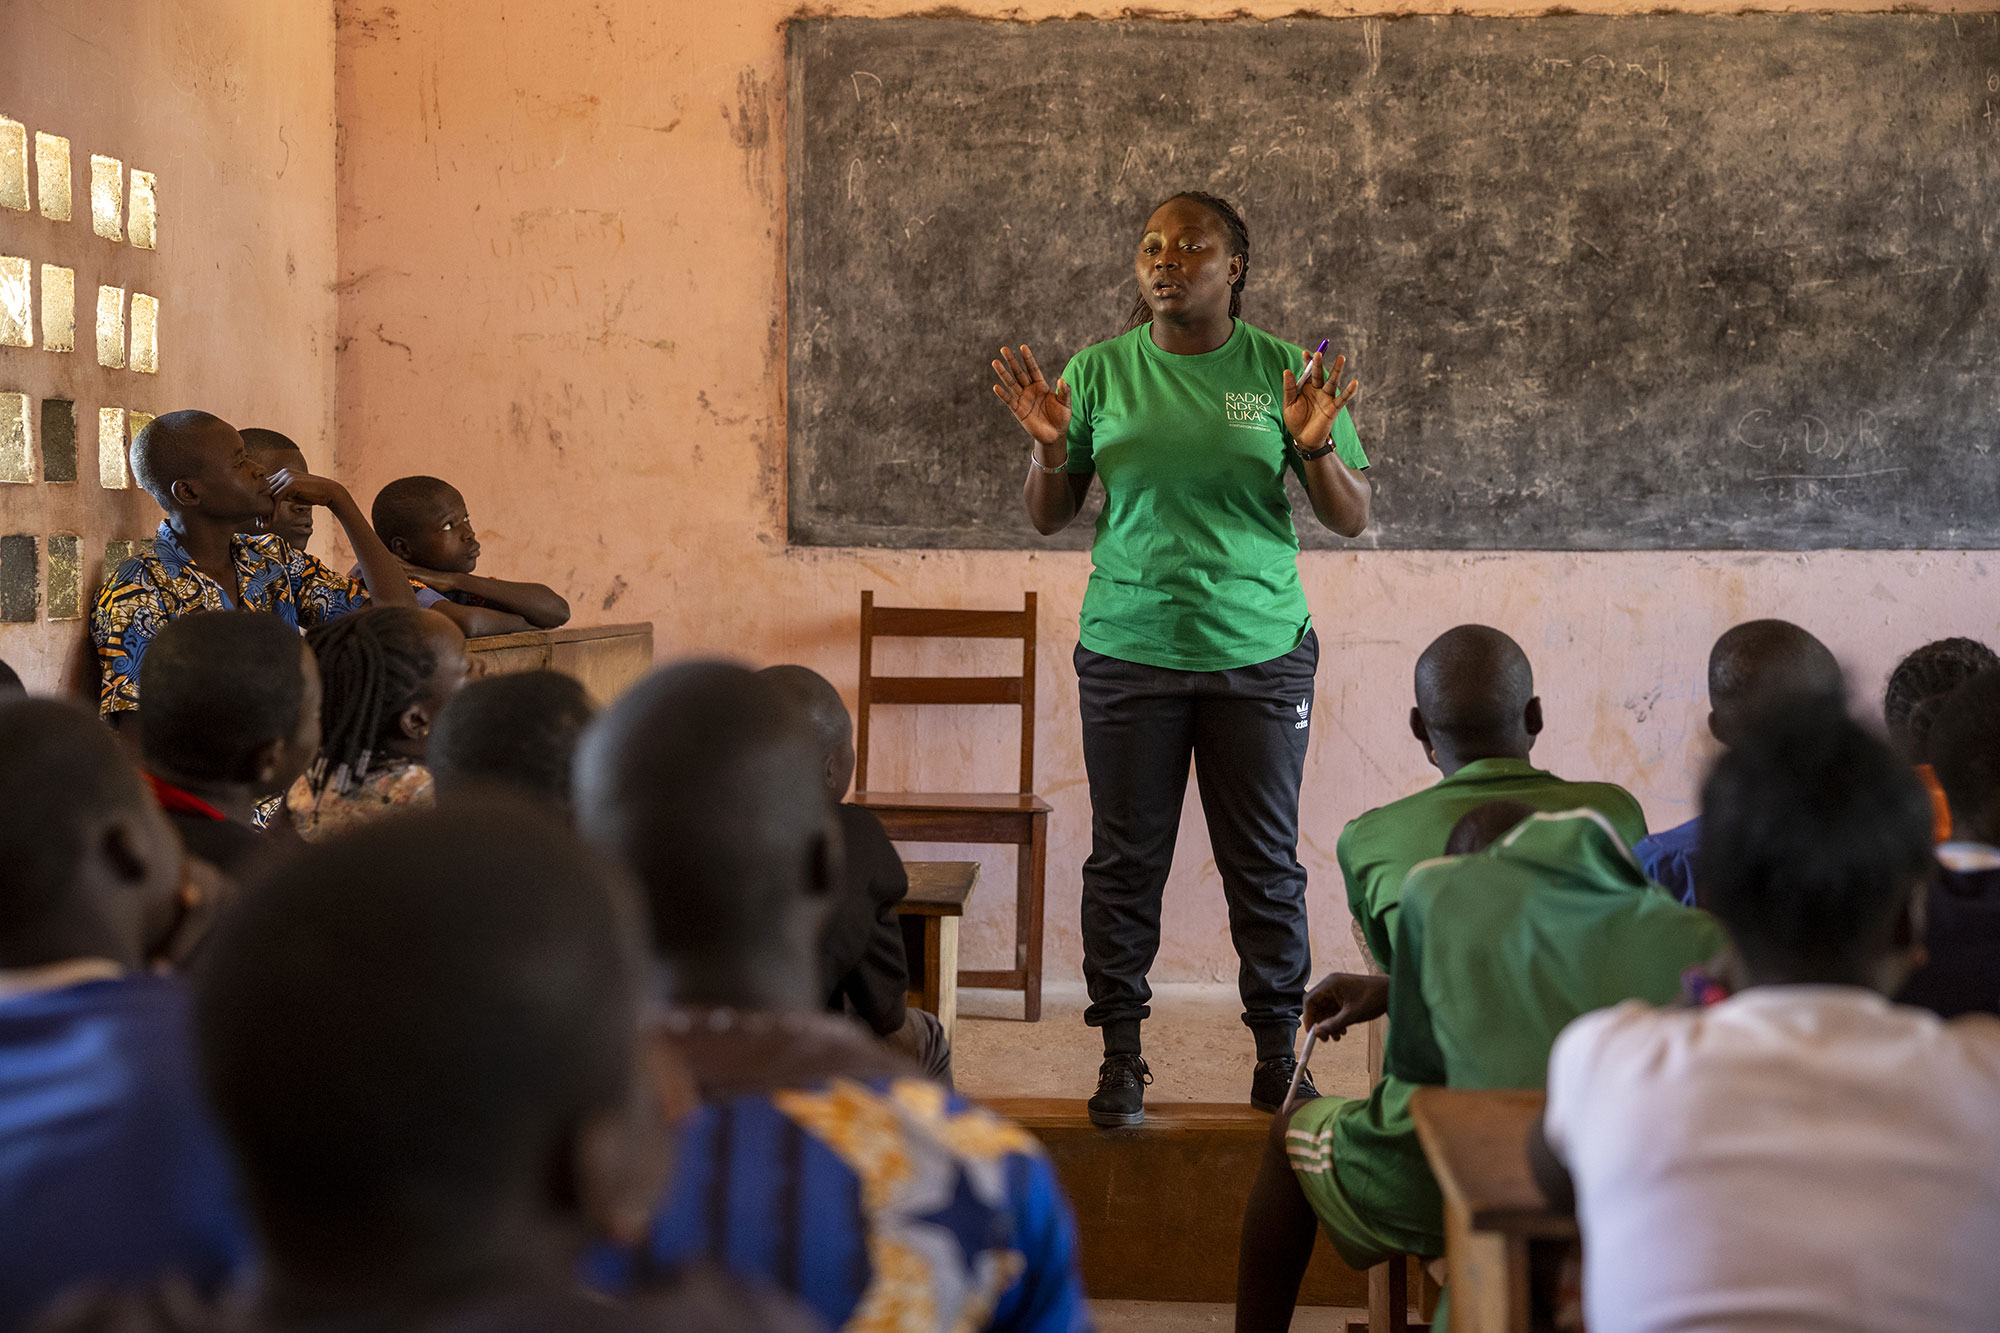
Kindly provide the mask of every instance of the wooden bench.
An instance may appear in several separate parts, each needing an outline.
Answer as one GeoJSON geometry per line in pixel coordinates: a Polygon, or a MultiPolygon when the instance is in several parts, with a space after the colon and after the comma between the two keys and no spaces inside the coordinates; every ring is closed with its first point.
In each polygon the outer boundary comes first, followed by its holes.
{"type": "Polygon", "coordinates": [[[1527,1153],[1528,1137],[1544,1106],[1545,1094],[1538,1090],[1479,1090],[1424,1087],[1412,1097],[1412,1118],[1444,1199],[1452,1333],[1529,1333],[1531,1314],[1529,1249],[1536,1241],[1571,1241],[1579,1235],[1573,1214],[1553,1208],[1533,1176],[1527,1153]]]}
{"type": "Polygon", "coordinates": [[[960,919],[979,877],[980,864],[966,861],[910,861],[905,863],[910,892],[897,907],[912,984],[907,1003],[937,1015],[948,1042],[954,1038],[957,1001],[960,919]]]}

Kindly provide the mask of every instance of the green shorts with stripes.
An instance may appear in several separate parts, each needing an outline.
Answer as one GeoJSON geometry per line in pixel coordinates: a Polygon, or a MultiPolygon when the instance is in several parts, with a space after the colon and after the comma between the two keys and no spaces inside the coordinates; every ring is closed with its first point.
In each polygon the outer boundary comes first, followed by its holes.
{"type": "Polygon", "coordinates": [[[1301,1105],[1293,1114],[1284,1136],[1287,1158],[1300,1187],[1341,1259],[1351,1268],[1360,1272],[1403,1252],[1402,1248],[1369,1224],[1356,1209],[1339,1180],[1333,1149],[1335,1123],[1345,1108],[1352,1107],[1356,1113],[1366,1106],[1366,1101],[1324,1096],[1301,1105]]]}

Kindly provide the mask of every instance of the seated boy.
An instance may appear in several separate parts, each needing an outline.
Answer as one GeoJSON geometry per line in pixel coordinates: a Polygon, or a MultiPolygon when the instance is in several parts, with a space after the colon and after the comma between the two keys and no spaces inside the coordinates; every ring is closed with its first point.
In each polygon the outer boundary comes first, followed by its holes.
{"type": "Polygon", "coordinates": [[[1938,865],[1927,892],[1925,917],[1925,962],[1896,997],[1899,1003],[1922,1006],[1947,1018],[1974,1012],[2000,1015],[2000,671],[1986,671],[1963,684],[1939,709],[1927,738],[1935,773],[1948,799],[1953,837],[1934,850],[1938,865]]]}
{"type": "Polygon", "coordinates": [[[1643,811],[1625,790],[1609,783],[1571,783],[1532,766],[1527,758],[1543,726],[1542,704],[1534,693],[1532,670],[1526,655],[1508,635],[1483,625],[1463,625],[1445,633],[1427,647],[1416,663],[1411,729],[1430,763],[1444,775],[1435,785],[1359,816],[1347,825],[1336,846],[1349,906],[1370,953],[1384,971],[1392,972],[1397,909],[1405,877],[1416,863],[1441,855],[1455,823],[1473,808],[1494,800],[1518,800],[1543,811],[1591,807],[1604,815],[1628,845],[1646,835],[1643,811]]]}
{"type": "Polygon", "coordinates": [[[582,732],[597,712],[583,686],[571,676],[547,669],[495,676],[469,683],[444,706],[432,728],[426,756],[440,804],[453,804],[498,789],[531,799],[569,822],[574,754],[582,732]]]}
{"type": "Polygon", "coordinates": [[[139,718],[140,745],[147,778],[185,848],[240,883],[290,838],[252,826],[258,804],[288,788],[313,758],[320,744],[320,680],[314,657],[296,631],[271,615],[246,612],[201,612],[172,621],[157,634],[141,668],[141,690],[148,703],[139,718]]]}
{"type": "Polygon", "coordinates": [[[641,1277],[699,1255],[791,1291],[835,1328],[914,1333],[948,1330],[1083,1330],[1088,1320],[1069,1209],[1049,1162],[1030,1134],[954,1096],[849,1019],[827,1013],[817,962],[821,921],[841,878],[840,823],[826,789],[825,764],[808,723],[770,682],[736,666],[695,662],[659,671],[637,685],[592,724],[578,755],[577,814],[585,834],[629,865],[650,900],[654,950],[665,989],[661,1039],[685,1052],[704,1104],[680,1129],[676,1176],[634,1261],[641,1277]]]}
{"type": "MultiPolygon", "coordinates": [[[[1734,626],[1717,639],[1708,659],[1709,732],[1727,748],[1757,710],[1771,705],[1772,701],[1803,694],[1840,701],[1844,696],[1842,673],[1832,654],[1814,635],[1784,620],[1763,619],[1734,626]]],[[[1699,816],[1675,827],[1643,838],[1633,849],[1647,875],[1685,904],[1695,905],[1694,859],[1700,828],[1699,816]]]]}
{"type": "MultiPolygon", "coordinates": [[[[564,828],[527,805],[500,803],[373,826],[327,847],[312,849],[259,880],[215,932],[200,977],[197,1014],[204,1081],[233,1153],[260,1243],[261,1280],[234,1309],[172,1322],[189,1333],[259,1330],[425,1330],[429,1333],[770,1328],[758,1298],[615,1308],[578,1290],[573,1274],[592,1234],[636,1238],[666,1162],[656,1081],[686,1088],[685,1073],[641,1056],[639,1037],[644,974],[637,905],[564,828]]],[[[162,1321],[110,1300],[58,1326],[160,1333],[162,1321]]]]}
{"type": "Polygon", "coordinates": [[[146,970],[178,927],[181,853],[173,832],[111,734],[89,713],[56,700],[18,699],[0,703],[0,884],[0,1164],[0,1328],[16,1329],[59,1293],[78,1284],[148,1280],[160,1269],[178,1270],[204,1291],[213,1291],[241,1262],[246,1246],[223,1149],[198,1090],[187,994],[179,981],[146,970]]]}
{"type": "Polygon", "coordinates": [[[343,486],[327,478],[284,470],[269,476],[249,455],[239,434],[223,420],[198,410],[162,414],[142,429],[131,447],[136,481],[166,511],[151,552],[123,563],[98,596],[90,627],[101,673],[100,711],[118,720],[140,708],[139,669],[152,637],[171,619],[200,610],[263,610],[302,631],[369,604],[414,606],[415,599],[397,561],[380,542],[343,486]],[[327,507],[338,517],[360,561],[361,582],[341,577],[318,560],[267,532],[277,504],[289,499],[327,507]]]}
{"type": "Polygon", "coordinates": [[[411,476],[390,483],[377,494],[371,515],[377,533],[403,564],[421,605],[449,616],[469,638],[560,627],[571,615],[567,601],[544,584],[501,580],[474,574],[481,549],[461,494],[447,483],[430,476],[411,476]]]}
{"type": "Polygon", "coordinates": [[[1980,1014],[1951,1021],[1887,1001],[1915,960],[1931,848],[1929,803],[1904,764],[1835,707],[1800,705],[1762,720],[1720,758],[1702,793],[1702,897],[1731,933],[1741,969],[1737,994],[1707,1008],[1662,1009],[1635,1002],[1579,1018],[1552,1051],[1538,1175],[1559,1199],[1572,1178],[1584,1240],[1584,1318],[1589,1327],[1637,1333],[1692,1329],[1834,1329],[1926,1333],[1993,1327],[2000,1290],[2000,1022],[1980,1014]]]}
{"type": "Polygon", "coordinates": [[[828,1010],[855,1015],[948,1087],[952,1085],[950,1048],[937,1016],[907,1007],[908,963],[896,906],[908,895],[908,883],[903,864],[877,815],[845,801],[855,767],[852,721],[837,690],[825,678],[803,666],[789,665],[766,668],[761,676],[788,696],[810,723],[823,758],[826,788],[839,808],[846,861],[842,890],[829,910],[820,941],[821,976],[828,1010]]]}
{"type": "MultiPolygon", "coordinates": [[[[1619,831],[1595,809],[1534,813],[1478,854],[1427,861],[1411,871],[1401,896],[1383,1077],[1366,1100],[1320,1098],[1276,1118],[1246,1217],[1239,1269],[1238,1333],[1287,1328],[1318,1223],[1347,1264],[1360,1270],[1403,1253],[1443,1254],[1442,1202],[1409,1116],[1409,1098],[1420,1084],[1481,1088],[1539,1088],[1555,1036],[1577,1015],[1636,996],[1666,1003],[1678,995],[1682,971],[1715,956],[1725,944],[1721,931],[1707,914],[1679,905],[1646,880],[1619,831]]],[[[1333,1000],[1318,986],[1307,998],[1306,1019],[1317,1026],[1327,1019],[1333,1000]]]]}
{"type": "MultiPolygon", "coordinates": [[[[238,430],[252,459],[270,475],[285,471],[302,474],[311,472],[301,449],[287,436],[274,430],[251,427],[238,430]]],[[[288,496],[279,500],[265,530],[278,536],[298,550],[304,551],[314,532],[313,506],[288,496]]]]}
{"type": "Polygon", "coordinates": [[[1928,751],[1929,733],[1938,708],[1961,685],[1979,673],[2000,668],[2000,655],[1979,641],[1961,636],[1927,643],[1909,653],[1894,669],[1885,689],[1883,713],[1892,746],[1915,768],[1932,804],[1934,842],[1943,843],[1952,837],[1952,821],[1947,797],[1935,774],[1928,751]]]}

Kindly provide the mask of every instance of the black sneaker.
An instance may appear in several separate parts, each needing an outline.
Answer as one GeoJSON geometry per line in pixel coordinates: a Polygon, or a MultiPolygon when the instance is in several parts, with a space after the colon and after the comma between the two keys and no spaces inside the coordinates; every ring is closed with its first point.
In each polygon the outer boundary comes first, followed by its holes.
{"type": "Polygon", "coordinates": [[[1088,1101],[1089,1118],[1092,1124],[1101,1127],[1126,1127],[1139,1125],[1144,1121],[1143,1088],[1154,1080],[1145,1062],[1139,1055],[1117,1054],[1106,1057],[1101,1066],[1097,1091],[1088,1101]]]}
{"type": "MultiPolygon", "coordinates": [[[[1280,1109],[1299,1063],[1294,1057],[1288,1055],[1258,1062],[1254,1069],[1250,1103],[1254,1109],[1274,1113],[1280,1109]]],[[[1300,1077],[1294,1100],[1300,1102],[1315,1099],[1321,1095],[1313,1084],[1309,1072],[1300,1077]]]]}

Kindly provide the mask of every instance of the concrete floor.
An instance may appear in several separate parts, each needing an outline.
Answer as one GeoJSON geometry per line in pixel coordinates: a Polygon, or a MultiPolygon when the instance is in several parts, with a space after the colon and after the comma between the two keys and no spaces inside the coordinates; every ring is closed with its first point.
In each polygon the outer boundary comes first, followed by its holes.
{"type": "MultiPolygon", "coordinates": [[[[1132,1301],[1093,1301],[1089,1305],[1098,1333],[1222,1333],[1233,1328],[1234,1306],[1223,1304],[1132,1301]]],[[[1349,1320],[1366,1323],[1366,1310],[1334,1307],[1300,1307],[1291,1323],[1292,1333],[1344,1333],[1349,1320]]]]}
{"type": "MultiPolygon", "coordinates": [[[[1094,1091],[1102,1050],[1098,1032],[1085,1027],[1081,1018],[1087,999],[1081,982],[1045,986],[1041,1021],[1031,1024],[1021,1021],[1019,993],[962,990],[954,1050],[954,1071],[958,1090],[972,1097],[1087,1097],[1094,1091]]],[[[1156,1081],[1147,1091],[1148,1101],[1247,1102],[1254,1058],[1250,1034],[1240,1021],[1241,1003],[1232,985],[1179,983],[1157,985],[1143,1038],[1146,1058],[1156,1081]]],[[[1317,1046],[1309,1067],[1321,1093],[1348,1097],[1366,1094],[1365,1045],[1358,1031],[1339,1043],[1317,1046]]]]}

